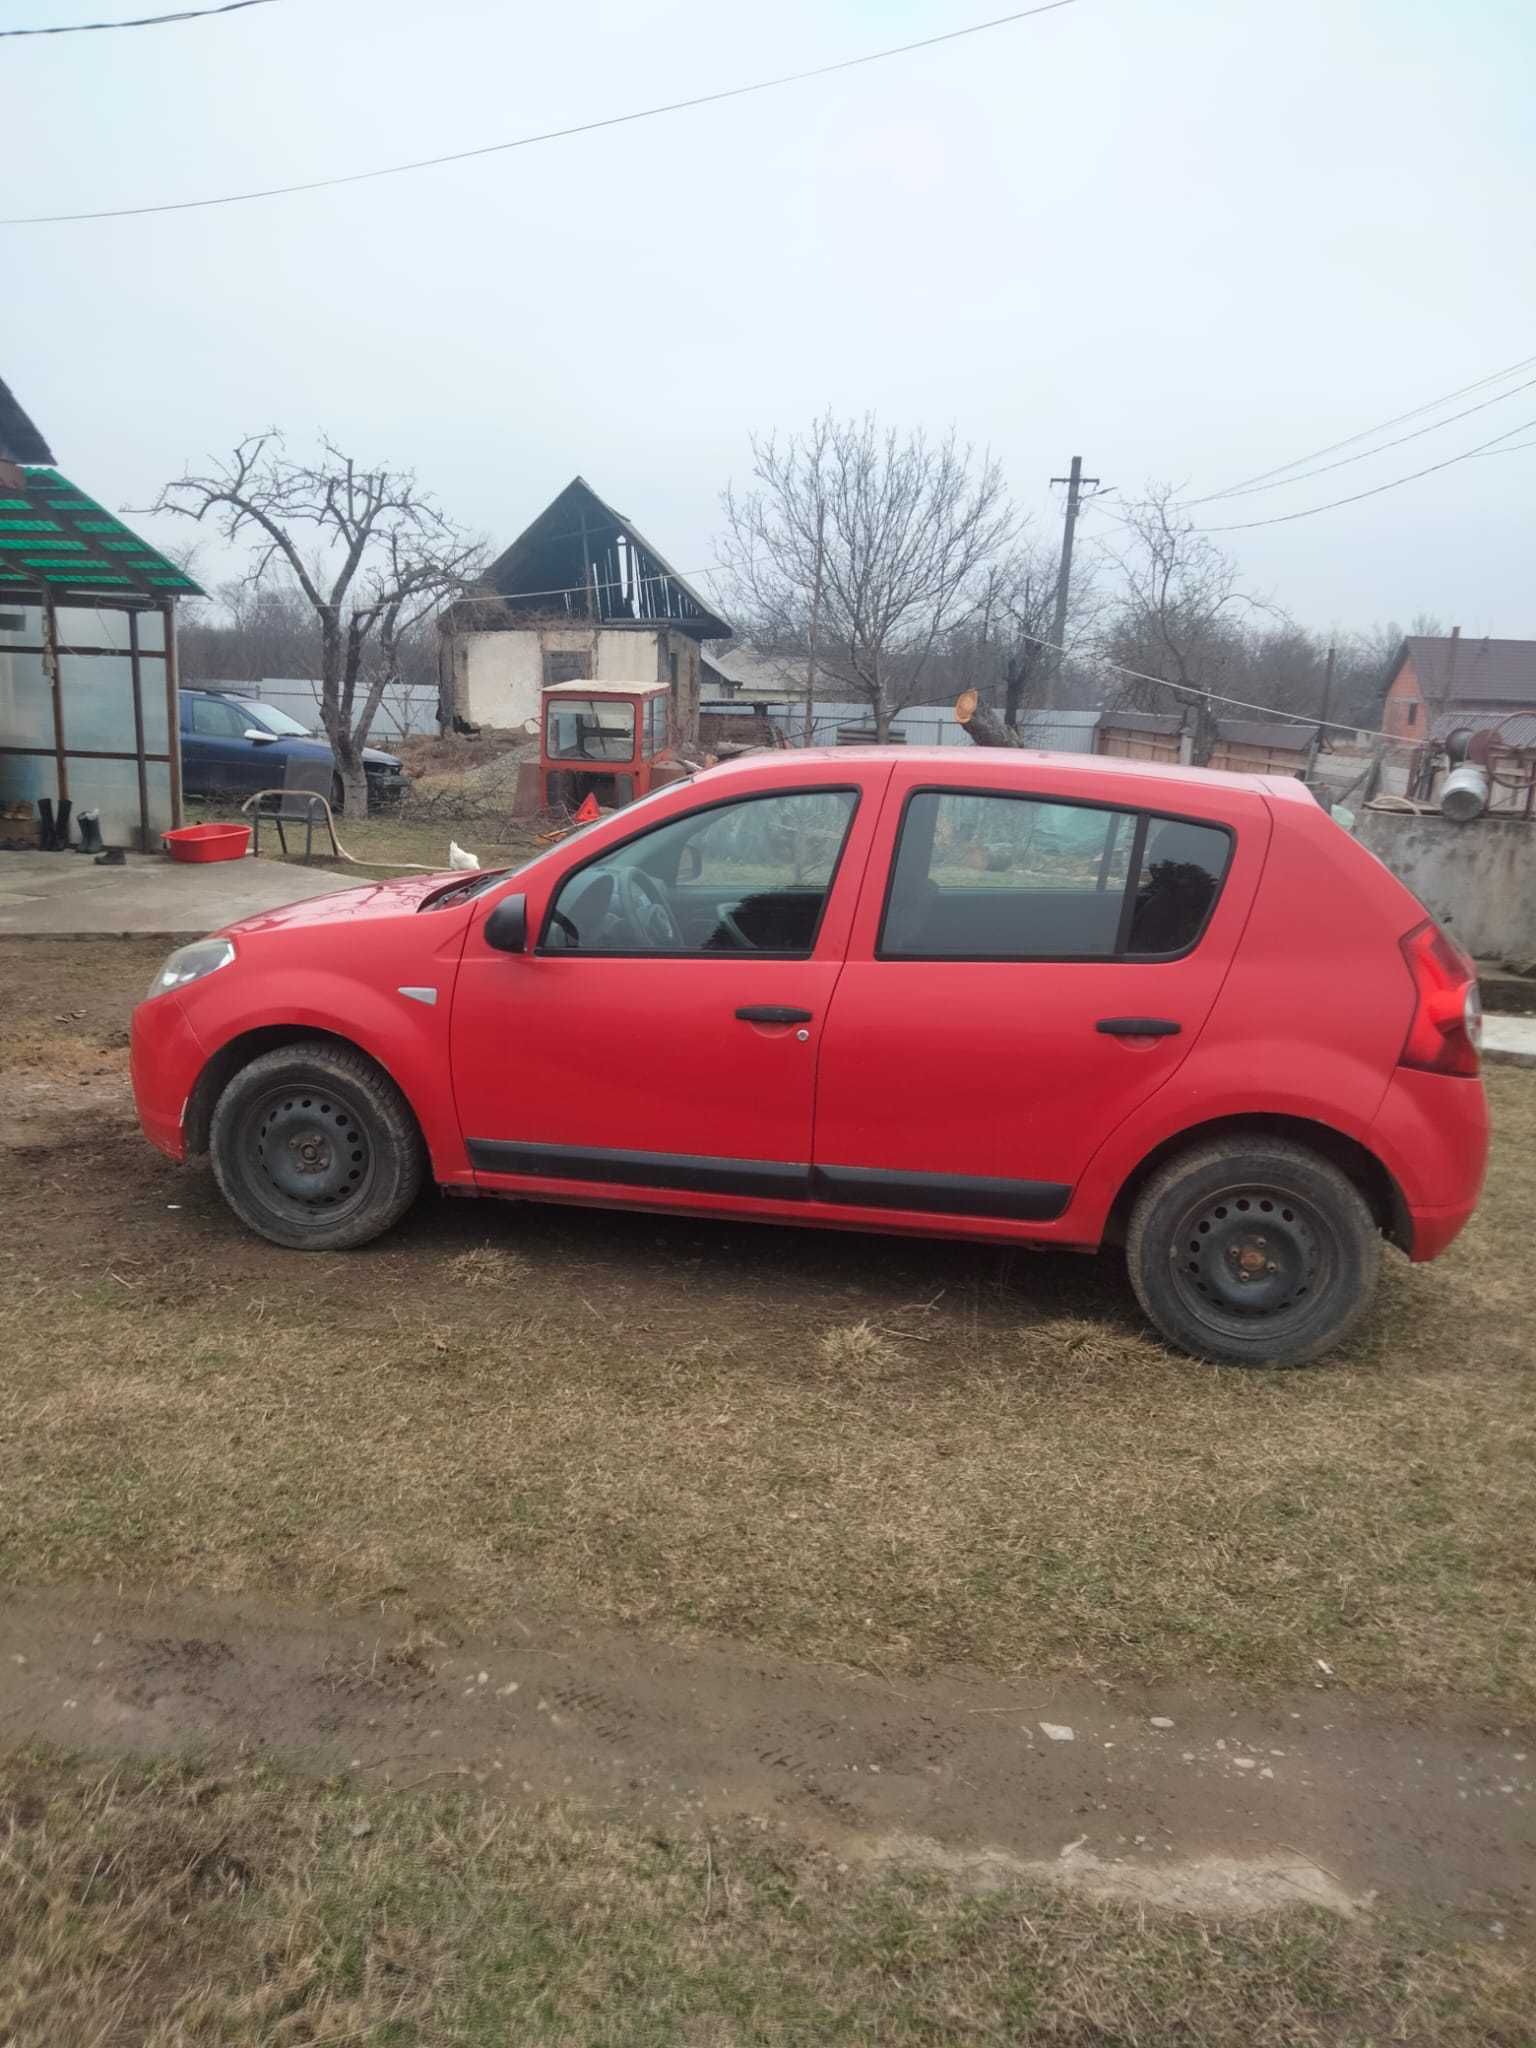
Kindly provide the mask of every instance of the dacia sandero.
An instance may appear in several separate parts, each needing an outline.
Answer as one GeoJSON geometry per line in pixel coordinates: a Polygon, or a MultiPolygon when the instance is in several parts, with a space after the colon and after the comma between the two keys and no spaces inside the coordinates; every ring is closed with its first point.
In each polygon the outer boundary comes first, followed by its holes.
{"type": "Polygon", "coordinates": [[[1488,1151],[1475,969],[1406,888],[1292,780],[1024,750],[949,747],[756,753],[702,772],[590,824],[514,871],[380,881],[244,920],[172,954],[132,1020],[132,1075],[145,1134],[178,1162],[206,1153],[229,1207],[255,1232],[298,1251],[360,1246],[398,1223],[428,1180],[451,1192],[1090,1251],[1121,1246],[1140,1307],[1171,1344],[1215,1362],[1297,1365],[1346,1341],[1370,1310],[1385,1242],[1420,1263],[1443,1252],[1475,1209],[1488,1151]]]}

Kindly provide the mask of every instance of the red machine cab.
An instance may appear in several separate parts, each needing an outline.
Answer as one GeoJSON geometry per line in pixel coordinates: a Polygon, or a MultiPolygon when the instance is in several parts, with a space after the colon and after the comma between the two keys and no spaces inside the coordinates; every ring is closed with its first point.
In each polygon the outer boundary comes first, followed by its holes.
{"type": "Polygon", "coordinates": [[[672,751],[670,724],[671,687],[665,682],[604,685],[582,680],[546,686],[542,693],[539,775],[540,809],[575,812],[590,796],[603,809],[620,808],[687,773],[672,751]]]}

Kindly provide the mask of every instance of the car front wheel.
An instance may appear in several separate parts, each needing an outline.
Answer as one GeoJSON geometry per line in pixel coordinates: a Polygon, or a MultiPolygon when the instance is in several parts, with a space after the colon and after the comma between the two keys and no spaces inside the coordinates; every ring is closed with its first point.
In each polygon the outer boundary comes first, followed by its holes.
{"type": "Polygon", "coordinates": [[[411,1110],[388,1077],[363,1055],[332,1043],[312,1042],[283,1047],[256,1058],[234,1076],[218,1100],[211,1123],[210,1154],[216,1180],[231,1209],[251,1228],[281,1246],[304,1250],[339,1250],[363,1244],[391,1228],[415,1199],[425,1174],[424,1147],[411,1110]]]}
{"type": "Polygon", "coordinates": [[[1154,1174],[1136,1200],[1127,1233],[1126,1255],[1131,1283],[1144,1312],[1171,1344],[1198,1357],[1225,1364],[1297,1366],[1315,1361],[1347,1340],[1372,1306],[1379,1273],[1382,1239],[1363,1195],[1340,1169],[1317,1153],[1287,1140],[1239,1136],[1209,1143],[1177,1156],[1154,1174]]]}

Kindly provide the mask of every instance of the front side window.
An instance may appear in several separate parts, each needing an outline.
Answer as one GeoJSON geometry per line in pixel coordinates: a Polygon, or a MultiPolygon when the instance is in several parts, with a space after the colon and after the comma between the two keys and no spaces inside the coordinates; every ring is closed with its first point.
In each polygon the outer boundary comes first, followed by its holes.
{"type": "Polygon", "coordinates": [[[233,707],[212,698],[193,698],[191,708],[191,728],[194,733],[204,737],[241,738],[246,728],[245,720],[233,707]]]}
{"type": "Polygon", "coordinates": [[[753,952],[803,958],[811,953],[857,800],[854,790],[826,790],[749,798],[672,819],[567,877],[555,895],[542,942],[544,950],[618,954],[654,952],[673,954],[753,952]]]}
{"type": "Polygon", "coordinates": [[[882,958],[1087,959],[1160,955],[1183,950],[1195,941],[1215,901],[1231,841],[1225,830],[1127,811],[1008,796],[926,791],[911,796],[904,814],[880,940],[882,958]]]}
{"type": "Polygon", "coordinates": [[[250,706],[253,721],[276,735],[286,737],[310,737],[310,729],[289,714],[274,706],[257,701],[250,706]]]}
{"type": "Polygon", "coordinates": [[[573,696],[550,699],[546,711],[546,747],[550,759],[629,762],[633,757],[636,723],[634,704],[573,696]]]}

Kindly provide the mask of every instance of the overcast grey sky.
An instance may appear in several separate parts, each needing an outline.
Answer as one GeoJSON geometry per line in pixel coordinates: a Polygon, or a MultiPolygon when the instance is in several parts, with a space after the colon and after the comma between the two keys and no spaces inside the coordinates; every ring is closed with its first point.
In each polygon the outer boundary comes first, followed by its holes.
{"type": "MultiPolygon", "coordinates": [[[[301,439],[323,427],[360,455],[412,465],[454,515],[502,545],[578,470],[686,570],[714,561],[720,487],[747,469],[749,432],[801,424],[824,405],[960,433],[995,450],[1042,533],[1060,516],[1045,481],[1080,451],[1089,470],[1132,494],[1149,477],[1219,489],[1536,351],[1536,269],[1531,260],[1536,6],[1516,0],[1081,0],[1060,12],[819,82],[468,164],[325,192],[152,218],[0,231],[10,312],[1,368],[75,480],[109,505],[145,504],[166,477],[270,423],[301,439]]],[[[823,62],[987,18],[1008,0],[780,0],[772,9],[701,0],[586,0],[579,7],[434,0],[283,0],[200,24],[4,42],[8,215],[197,197],[454,150],[823,62]]],[[[1227,537],[1249,581],[1310,625],[1356,627],[1428,610],[1474,634],[1536,635],[1531,450],[1473,460],[1343,511],[1227,537]]],[[[1406,473],[1536,417],[1536,388],[1378,458],[1209,512],[1236,519],[1294,510],[1406,473]]],[[[3,0],[10,25],[146,12],[130,0],[3,0]]],[[[1101,507],[1085,532],[1113,535],[1101,507]]]]}

